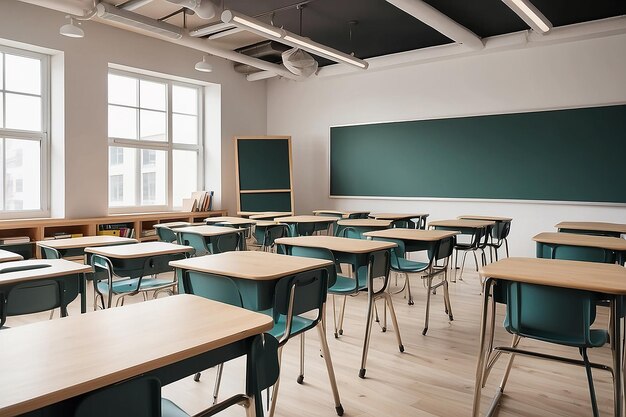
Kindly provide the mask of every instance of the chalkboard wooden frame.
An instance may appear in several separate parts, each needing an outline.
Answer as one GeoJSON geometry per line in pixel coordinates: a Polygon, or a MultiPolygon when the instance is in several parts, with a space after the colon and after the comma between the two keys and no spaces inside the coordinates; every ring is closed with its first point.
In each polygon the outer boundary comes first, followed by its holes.
{"type": "Polygon", "coordinates": [[[293,172],[291,136],[278,136],[259,135],[255,136],[234,136],[234,140],[236,165],[235,170],[237,194],[237,210],[239,214],[248,214],[252,212],[270,211],[289,212],[294,212],[293,172]],[[276,170],[272,172],[267,172],[268,167],[276,170]],[[246,151],[239,147],[249,147],[246,151]],[[246,172],[246,168],[252,170],[252,172],[246,172]],[[269,175],[261,175],[262,171],[269,175]],[[251,156],[245,154],[251,152],[251,156]]]}
{"type": "Polygon", "coordinates": [[[619,158],[626,154],[626,125],[626,105],[622,103],[591,107],[533,111],[518,113],[483,115],[329,127],[329,198],[360,198],[365,199],[483,201],[609,205],[623,206],[626,202],[626,188],[621,178],[619,158]],[[487,137],[487,143],[492,146],[484,161],[493,162],[494,154],[503,158],[508,182],[502,180],[486,193],[467,182],[473,180],[490,181],[484,169],[475,170],[481,177],[454,170],[448,182],[431,193],[433,187],[412,188],[410,182],[418,178],[428,181],[433,180],[413,166],[429,156],[429,152],[415,152],[417,146],[444,147],[446,154],[439,149],[432,156],[444,166],[458,156],[451,153],[458,149],[442,142],[449,140],[466,152],[472,153],[469,141],[475,148],[483,149],[482,136],[487,137]],[[525,169],[532,169],[533,160],[547,163],[555,159],[558,164],[564,164],[567,173],[579,187],[574,190],[562,190],[563,179],[546,169],[535,176],[531,185],[525,169]],[[406,190],[392,183],[384,183],[379,177],[385,174],[390,178],[384,181],[405,181],[406,190]],[[369,174],[364,168],[375,166],[376,161],[380,168],[369,174]],[[576,144],[566,152],[554,152],[572,144],[576,144]],[[520,180],[510,180],[510,171],[519,176],[520,180]],[[499,140],[494,134],[493,126],[501,131],[499,140]],[[518,133],[520,123],[525,124],[523,133],[518,133]],[[519,161],[530,157],[526,167],[519,161]],[[454,185],[451,180],[458,181],[462,186],[454,185]],[[395,152],[393,158],[388,157],[390,152],[395,152]],[[338,148],[337,143],[342,140],[343,145],[338,148]],[[468,191],[461,187],[469,184],[468,191]]]}

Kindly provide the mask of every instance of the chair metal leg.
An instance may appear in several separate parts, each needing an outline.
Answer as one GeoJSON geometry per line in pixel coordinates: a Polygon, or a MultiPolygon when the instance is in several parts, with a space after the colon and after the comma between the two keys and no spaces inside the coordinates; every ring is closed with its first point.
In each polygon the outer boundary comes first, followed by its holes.
{"type": "Polygon", "coordinates": [[[506,237],[504,240],[506,252],[507,259],[509,256],[509,251],[508,240],[506,237]]]}
{"type": "Polygon", "coordinates": [[[343,334],[343,323],[344,319],[345,309],[347,298],[347,297],[345,294],[344,297],[343,302],[340,314],[338,334],[341,335],[343,334]]]}
{"type": "Polygon", "coordinates": [[[215,405],[217,402],[221,381],[223,370],[224,363],[220,363],[217,367],[217,371],[215,384],[213,394],[213,404],[215,405]]]}
{"type": "MultiPolygon", "coordinates": [[[[589,389],[591,400],[592,408],[594,417],[598,417],[599,415],[597,404],[593,379],[590,363],[588,357],[586,348],[581,348],[580,351],[582,357],[585,364],[585,368],[588,381],[589,389]]],[[[619,368],[616,372],[620,372],[619,368]]]]}
{"type": "Polygon", "coordinates": [[[404,352],[404,347],[401,339],[400,330],[398,324],[397,319],[393,305],[392,299],[390,295],[386,293],[383,294],[385,305],[389,307],[391,319],[395,330],[396,336],[397,341],[400,352],[404,352]]]}
{"type": "Polygon", "coordinates": [[[305,351],[305,333],[300,334],[300,372],[297,381],[298,384],[302,384],[304,379],[304,363],[305,357],[304,359],[305,351]]]}
{"type": "Polygon", "coordinates": [[[371,330],[373,322],[373,317],[374,313],[373,309],[374,301],[370,295],[368,302],[367,318],[366,325],[364,342],[363,347],[361,363],[361,367],[359,373],[359,378],[365,378],[366,368],[366,363],[369,344],[371,334],[371,330]]]}
{"type": "Polygon", "coordinates": [[[460,272],[458,280],[461,281],[463,280],[462,277],[464,269],[464,265],[466,260],[466,257],[468,252],[466,251],[464,251],[464,253],[460,270],[460,272]]]}
{"type": "Polygon", "coordinates": [[[334,337],[337,338],[338,338],[337,322],[336,311],[336,306],[335,297],[336,297],[333,293],[332,298],[332,305],[333,313],[334,333],[334,337]]]}
{"type": "Polygon", "coordinates": [[[447,279],[447,273],[444,273],[444,302],[446,306],[445,309],[446,314],[448,314],[449,320],[452,321],[454,320],[453,315],[450,298],[449,293],[449,287],[447,279]]]}
{"type": "MultiPolygon", "coordinates": [[[[271,403],[268,416],[273,417],[275,411],[279,386],[280,380],[280,375],[279,375],[272,389],[271,403]]],[[[282,357],[282,352],[283,346],[278,347],[278,358],[279,370],[280,368],[282,357]]]]}
{"type": "Polygon", "coordinates": [[[408,273],[405,273],[406,284],[408,295],[408,305],[414,305],[414,301],[413,297],[411,293],[411,289],[409,275],[408,273]]]}
{"type": "Polygon", "coordinates": [[[431,293],[432,281],[432,271],[430,271],[427,278],[428,285],[427,292],[426,308],[425,315],[425,321],[424,328],[422,332],[422,335],[426,335],[426,334],[428,330],[429,314],[430,302],[431,293]]]}
{"type": "Polygon", "coordinates": [[[474,250],[472,250],[472,252],[475,262],[475,267],[477,272],[478,272],[479,266],[478,260],[476,255],[476,251],[474,250]]]}
{"type": "Polygon", "coordinates": [[[344,411],[341,403],[336,380],[329,349],[325,331],[323,327],[320,322],[317,327],[321,343],[321,345],[331,387],[335,404],[335,408],[338,415],[341,416],[343,415],[344,411]]]}

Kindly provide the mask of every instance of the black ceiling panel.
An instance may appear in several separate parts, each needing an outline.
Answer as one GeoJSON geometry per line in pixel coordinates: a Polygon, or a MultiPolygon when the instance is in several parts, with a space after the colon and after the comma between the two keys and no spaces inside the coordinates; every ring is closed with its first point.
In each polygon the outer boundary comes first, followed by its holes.
{"type": "Polygon", "coordinates": [[[626,15],[626,0],[532,0],[532,2],[551,22],[555,27],[590,21],[623,15],[626,15]]]}

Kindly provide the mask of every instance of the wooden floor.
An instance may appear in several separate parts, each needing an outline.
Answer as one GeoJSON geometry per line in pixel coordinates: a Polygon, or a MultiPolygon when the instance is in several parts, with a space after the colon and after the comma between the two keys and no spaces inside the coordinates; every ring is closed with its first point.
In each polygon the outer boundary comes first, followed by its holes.
{"type": "MultiPolygon", "coordinates": [[[[348,299],[343,337],[333,338],[331,302],[328,306],[328,337],[345,416],[365,417],[471,416],[481,305],[480,287],[477,274],[469,267],[464,274],[464,280],[451,284],[451,298],[455,321],[449,323],[444,313],[441,291],[432,297],[430,329],[426,336],[422,336],[425,296],[425,291],[419,279],[414,276],[412,283],[415,305],[408,306],[402,294],[393,295],[405,352],[399,353],[392,325],[385,334],[376,324],[371,339],[365,380],[358,377],[365,322],[366,297],[362,295],[348,299]]],[[[584,368],[527,358],[517,357],[499,411],[499,416],[590,416],[591,410],[584,368]]],[[[306,367],[304,385],[297,384],[299,353],[298,339],[291,340],[284,349],[277,416],[336,416],[324,363],[319,354],[319,340],[316,332],[310,332],[306,340],[306,367]]],[[[190,377],[165,387],[162,393],[190,413],[196,413],[210,404],[216,371],[212,369],[203,373],[198,384],[190,377]]],[[[244,361],[240,359],[225,365],[220,399],[244,390],[244,361]]],[[[608,372],[594,371],[595,386],[601,415],[612,415],[612,386],[608,372]]],[[[482,408],[484,413],[499,382],[506,360],[499,360],[483,393],[482,408]]],[[[577,357],[577,349],[546,345],[531,341],[522,341],[524,347],[543,346],[543,351],[577,357]]],[[[16,326],[48,318],[48,313],[8,318],[7,326],[16,326]]],[[[610,364],[609,346],[591,351],[590,360],[610,364]]],[[[511,337],[499,326],[496,339],[502,343],[509,343],[511,337]]],[[[236,407],[223,412],[224,416],[245,416],[244,409],[236,407]]],[[[607,319],[606,311],[600,311],[596,323],[605,327],[607,319]]],[[[69,314],[79,314],[79,303],[73,302],[69,314]]],[[[501,310],[496,323],[501,324],[503,318],[501,310]]]]}

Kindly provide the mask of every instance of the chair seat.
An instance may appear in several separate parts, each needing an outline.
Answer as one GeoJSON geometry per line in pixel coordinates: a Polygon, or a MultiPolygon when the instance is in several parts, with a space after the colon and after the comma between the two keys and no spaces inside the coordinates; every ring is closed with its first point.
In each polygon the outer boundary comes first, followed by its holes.
{"type": "Polygon", "coordinates": [[[174,403],[168,399],[162,397],[161,404],[161,417],[188,417],[190,416],[174,403]]]}
{"type": "MultiPolygon", "coordinates": [[[[589,337],[590,341],[590,345],[582,345],[578,341],[563,339],[556,341],[554,334],[550,333],[543,334],[543,335],[539,333],[532,336],[533,339],[539,340],[551,343],[568,346],[577,347],[601,347],[608,343],[609,339],[608,332],[602,329],[590,329],[589,337]]],[[[507,327],[507,322],[505,318],[504,326],[507,327]]]]}
{"type": "MultiPolygon", "coordinates": [[[[174,285],[176,283],[170,279],[148,278],[143,278],[141,284],[139,291],[147,291],[166,287],[174,285]]],[[[130,279],[124,279],[113,281],[112,289],[114,293],[128,293],[136,291],[139,278],[134,278],[130,279]]],[[[109,292],[109,286],[107,282],[100,281],[98,284],[98,289],[102,292],[109,292]]]]}
{"type": "MultiPolygon", "coordinates": [[[[299,316],[293,316],[292,322],[291,333],[291,337],[310,329],[315,326],[315,321],[299,316]]],[[[267,332],[279,340],[282,338],[285,333],[286,327],[286,316],[281,316],[278,321],[279,322],[274,322],[274,327],[267,332]]],[[[266,315],[268,311],[270,316],[272,314],[272,309],[263,311],[266,315]]]]}
{"type": "MultiPolygon", "coordinates": [[[[328,292],[332,294],[350,294],[355,292],[355,279],[347,277],[341,275],[337,275],[336,281],[334,285],[328,289],[328,292]]],[[[367,288],[367,280],[365,274],[358,274],[358,289],[359,291],[367,288]]]]}
{"type": "Polygon", "coordinates": [[[423,271],[427,269],[429,265],[428,263],[413,261],[409,260],[405,258],[397,258],[398,266],[397,268],[394,266],[391,267],[392,271],[401,272],[414,273],[423,271]]]}

